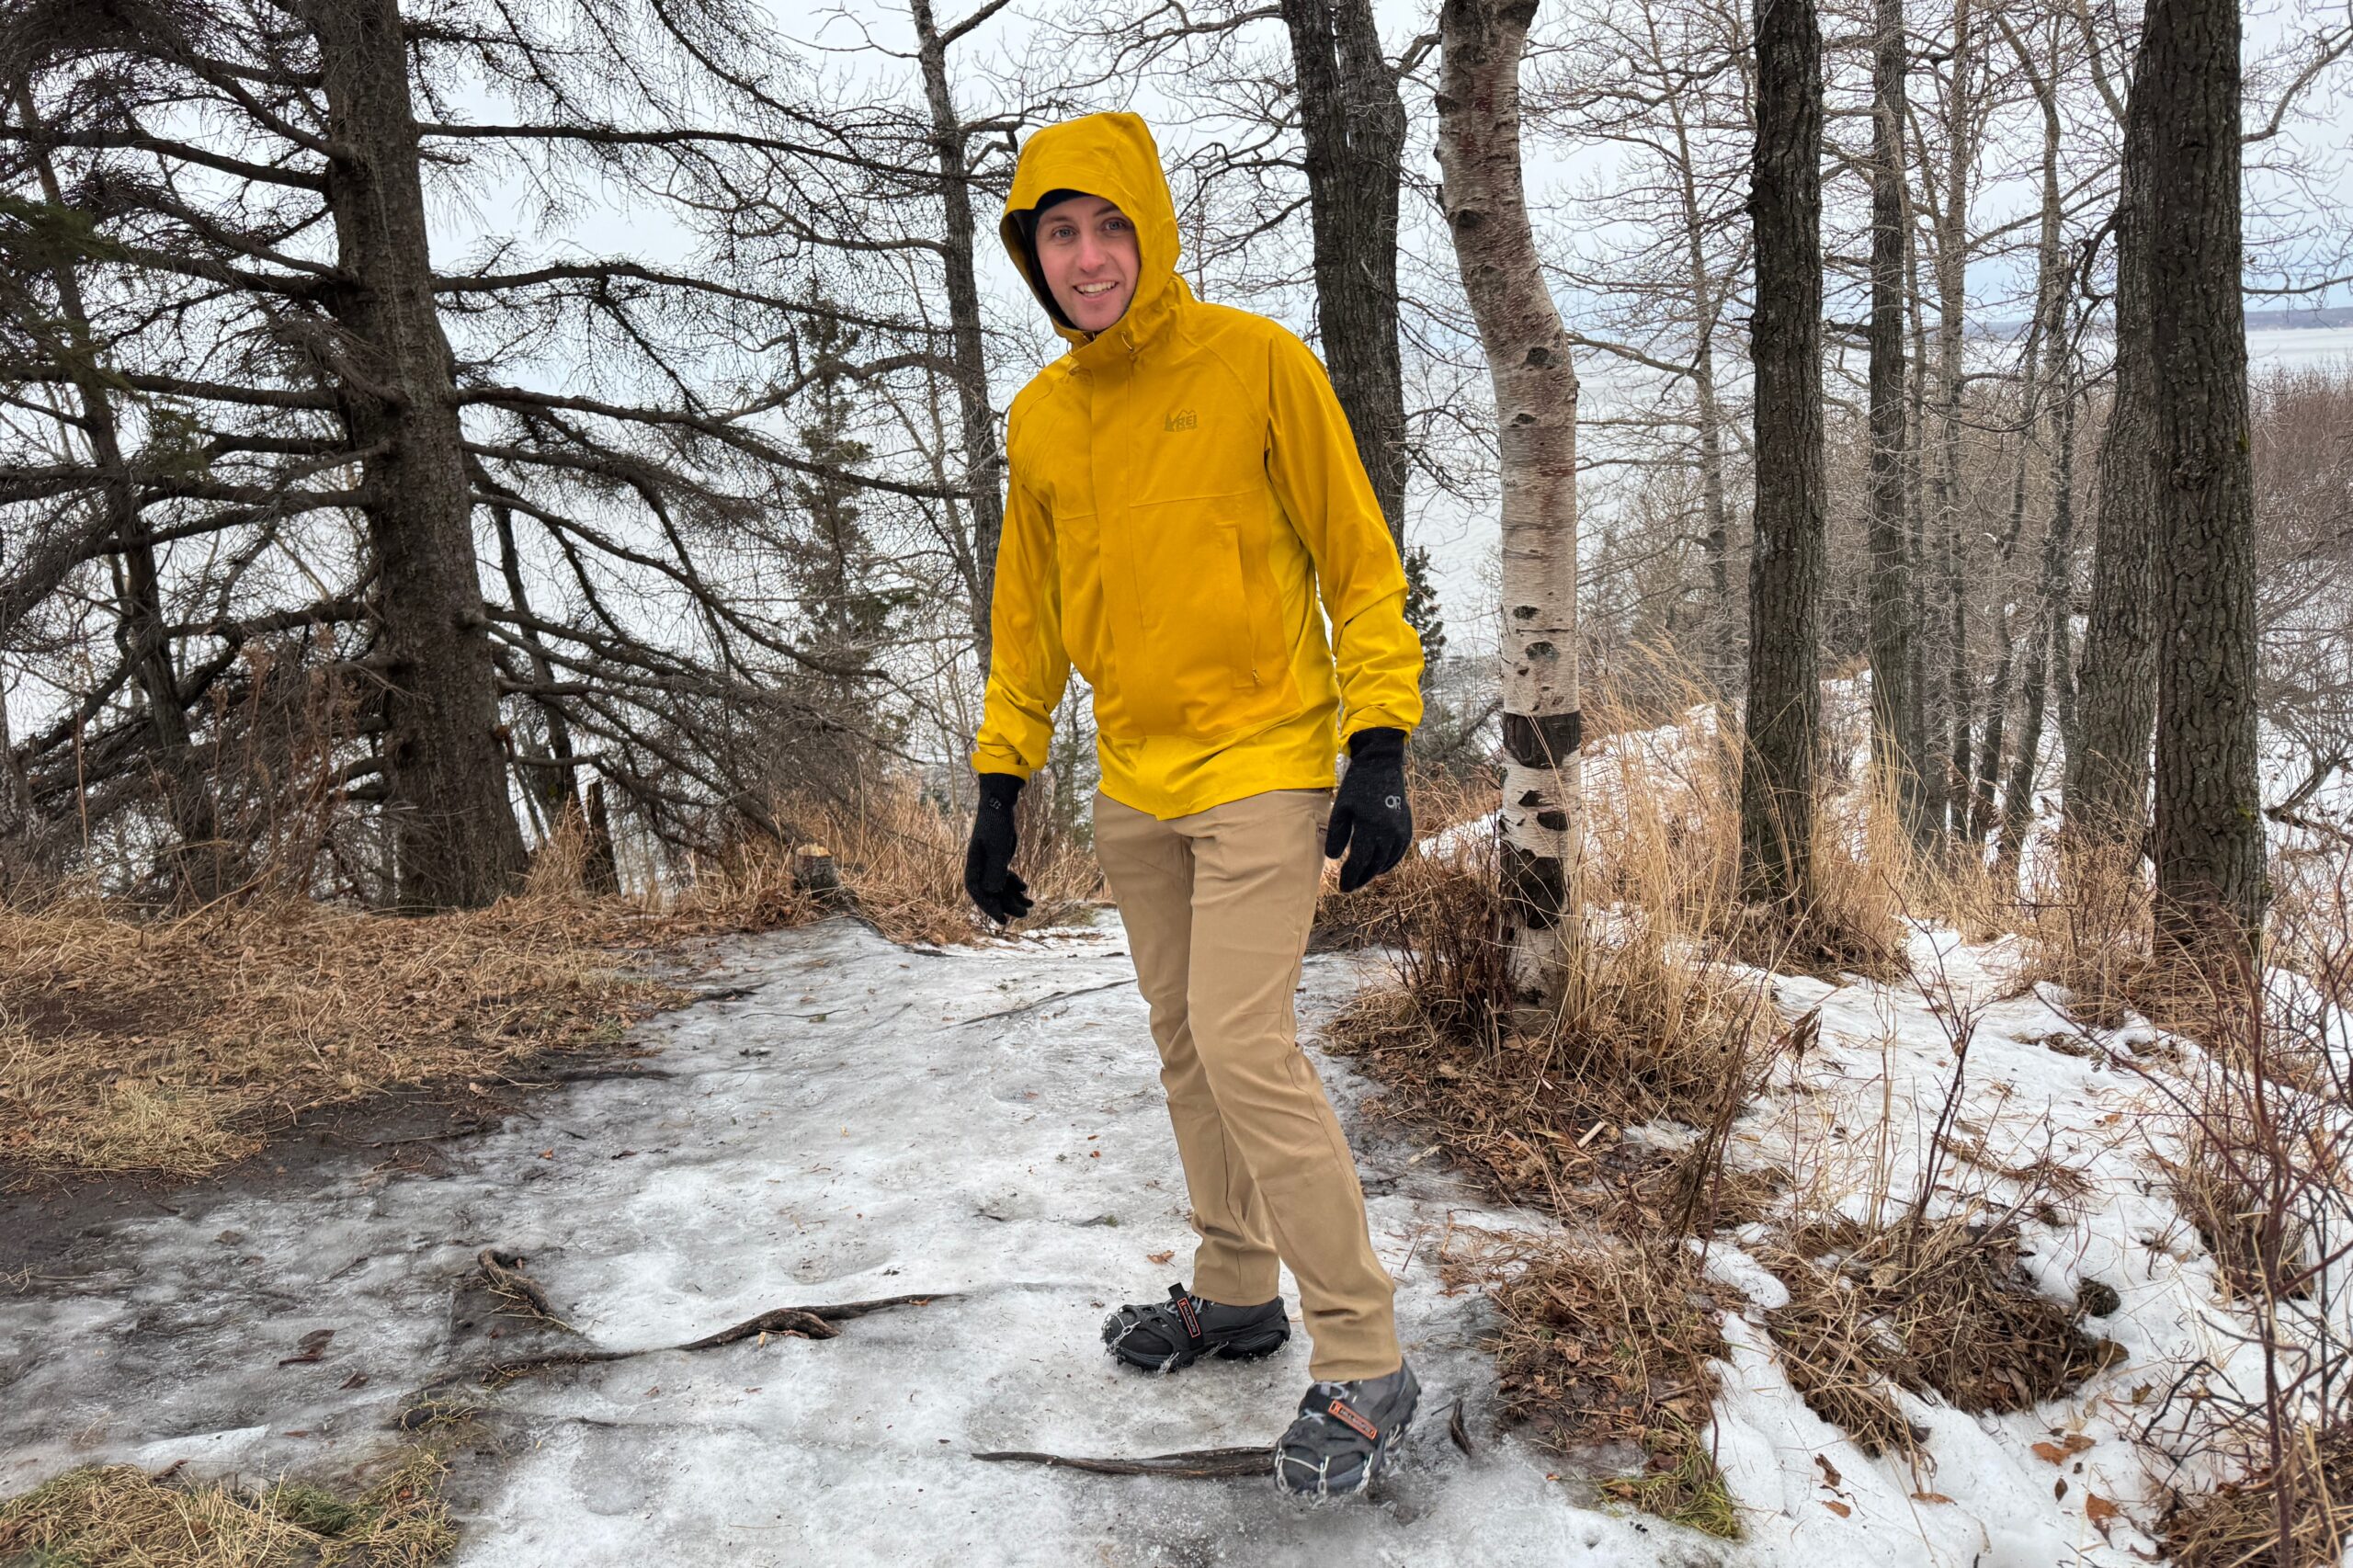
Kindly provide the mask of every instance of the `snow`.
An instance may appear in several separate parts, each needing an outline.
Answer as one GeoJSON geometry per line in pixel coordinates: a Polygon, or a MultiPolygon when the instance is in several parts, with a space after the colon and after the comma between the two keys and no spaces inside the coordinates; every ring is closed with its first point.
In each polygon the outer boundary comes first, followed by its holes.
{"type": "MultiPolygon", "coordinates": [[[[713,983],[757,989],[661,1017],[639,1031],[670,1077],[581,1083],[547,1094],[501,1131],[449,1146],[457,1168],[439,1177],[371,1172],[364,1157],[291,1197],[222,1197],[109,1225],[75,1250],[72,1278],[0,1298],[0,1495],[80,1463],[129,1460],[192,1475],[331,1474],[396,1440],[386,1427],[405,1392],[499,1348],[460,1326],[453,1291],[484,1245],[514,1251],[586,1342],[609,1348],[678,1343],[774,1308],[937,1290],[958,1298],[850,1320],[834,1341],[786,1339],[555,1371],[483,1392],[495,1457],[463,1461],[455,1483],[466,1564],[1007,1564],[1361,1562],[1652,1563],[1665,1526],[1574,1506],[1562,1462],[1489,1434],[1493,1387],[1477,1295],[1445,1293],[1435,1259],[1449,1222],[1498,1227],[1539,1221],[1472,1202],[1452,1179],[1355,1116],[1367,1085],[1332,1061],[1319,1062],[1361,1149],[1376,1244],[1399,1283],[1400,1328],[1425,1389],[1420,1418],[1386,1501],[1304,1506],[1256,1482],[1115,1478],[972,1460],[1001,1448],[1125,1457],[1272,1441],[1308,1383],[1303,1335],[1270,1359],[1152,1378],[1108,1361],[1097,1328],[1119,1301],[1159,1299],[1190,1256],[1180,1175],[1123,937],[1108,913],[1104,927],[951,953],[900,949],[846,920],[739,942],[713,983]],[[279,1366],[316,1327],[337,1330],[320,1363],[279,1366]],[[1444,1434],[1458,1397],[1480,1451],[1465,1460],[1444,1434]]],[[[1318,955],[1308,963],[1302,1014],[1322,1018],[1358,983],[1355,960],[1318,955]]],[[[1697,1540],[1683,1562],[1745,1562],[1697,1540]]]]}
{"type": "MultiPolygon", "coordinates": [[[[2017,993],[2007,954],[1922,927],[1911,944],[1915,970],[1975,1019],[1961,1115],[2005,1164],[2050,1155],[2083,1172],[2091,1192],[2050,1224],[2029,1219],[2032,1269],[2057,1298],[2090,1277],[2115,1287],[2125,1306],[2094,1326],[2129,1353],[2069,1399],[2010,1416],[1975,1418],[1905,1395],[1935,1468],[1865,1457],[1795,1396],[1762,1326],[1786,1292],[1731,1236],[1711,1244],[1709,1272],[1736,1300],[1713,1439],[1750,1538],[1724,1544],[1597,1501],[1591,1473],[1496,1432],[1482,1301],[1445,1290],[1435,1262],[1450,1226],[1538,1230],[1548,1221],[1480,1202],[1400,1134],[1358,1114],[1370,1085],[1318,1055],[1363,1166],[1376,1244],[1399,1283],[1400,1330],[1426,1389],[1419,1423],[1381,1502],[1302,1506],[1263,1482],[1117,1478],[972,1460],[998,1448],[1125,1457],[1270,1441],[1307,1381],[1303,1335],[1269,1360],[1152,1377],[1112,1366],[1096,1335],[1110,1306],[1159,1297],[1190,1256],[1181,1180],[1123,937],[1108,911],[1099,926],[951,952],[900,949],[847,920],[732,943],[715,982],[749,992],[662,1017],[638,1032],[668,1076],[579,1083],[547,1092],[497,1131],[449,1145],[446,1170],[407,1175],[355,1155],[291,1195],[221,1192],[97,1228],[60,1267],[0,1301],[0,1495],[80,1463],[122,1460],[202,1475],[330,1475],[389,1446],[400,1400],[440,1371],[496,1353],[458,1288],[483,1246],[514,1250],[589,1345],[674,1345],[775,1307],[939,1290],[955,1297],[848,1321],[834,1341],[787,1338],[560,1370],[481,1392],[489,1439],[452,1479],[470,1566],[722,1562],[754,1564],[1548,1563],[1816,1568],[1827,1562],[2017,1568],[2135,1562],[2165,1478],[2131,1437],[2177,1369],[2201,1355],[2228,1369],[2246,1356],[2213,1304],[2211,1269],[2149,1163],[2166,1134],[2153,1092],[2131,1071],[2040,1043],[2075,1032],[2046,994],[2017,993]],[[305,1332],[336,1330],[320,1362],[281,1366],[305,1332]],[[2053,1466],[2031,1445],[2078,1432],[2093,1446],[2053,1466]],[[1457,1398],[1479,1451],[1467,1459],[1444,1436],[1457,1398]],[[2093,1494],[2125,1509],[2103,1532],[2084,1510],[2093,1494]]],[[[1807,1171],[1851,1205],[1910,1190],[1951,1069],[1952,1045],[1915,986],[1772,979],[1784,1015],[1821,1007],[1821,1039],[1736,1129],[1734,1159],[1807,1171]]],[[[1363,981],[1369,960],[1312,956],[1300,1003],[1310,1032],[1363,981]]],[[[1951,1168],[1949,1199],[2002,1181],[1951,1168]]]]}

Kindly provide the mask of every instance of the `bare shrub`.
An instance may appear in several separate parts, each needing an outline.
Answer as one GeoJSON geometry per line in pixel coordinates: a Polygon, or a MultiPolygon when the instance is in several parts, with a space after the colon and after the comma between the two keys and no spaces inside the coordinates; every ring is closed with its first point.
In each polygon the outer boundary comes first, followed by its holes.
{"type": "Polygon", "coordinates": [[[2236,979],[2184,1005],[2202,1028],[2201,1046],[2179,1069],[2129,1062],[2172,1104],[2176,1123],[2169,1173],[2176,1204],[2212,1256],[2217,1279],[2214,1328],[2235,1351],[2189,1368],[2145,1424],[2144,1437],[2180,1467],[2164,1531],[2178,1561],[2198,1565],[2335,1563],[2342,1554],[2352,1516],[2353,1365],[2340,1277],[2353,1238],[2353,1020],[2336,1000],[2353,976],[2353,935],[2340,923],[2313,925],[2309,907],[2287,912],[2274,939],[2299,956],[2300,968],[2242,966],[2236,979]]]}
{"type": "Polygon", "coordinates": [[[2158,1527],[2167,1560],[2185,1568],[2336,1568],[2353,1541],[2353,1436],[2340,1430],[2323,1439],[2309,1426],[2300,1426],[2284,1446],[2281,1464],[2195,1494],[2177,1494],[2158,1527]],[[2283,1500],[2290,1512],[2283,1532],[2280,1516],[2283,1500]]]}

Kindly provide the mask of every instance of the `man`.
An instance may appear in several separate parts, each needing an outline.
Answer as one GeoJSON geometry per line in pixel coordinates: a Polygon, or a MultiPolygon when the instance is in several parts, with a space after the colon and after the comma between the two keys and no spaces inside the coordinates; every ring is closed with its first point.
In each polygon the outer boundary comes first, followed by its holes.
{"type": "Polygon", "coordinates": [[[1137,116],[1102,113],[1040,131],[1023,149],[1000,232],[1069,350],[1016,397],[1008,419],[1010,484],[992,611],[994,651],[973,761],[983,798],[967,858],[966,886],[985,915],[1006,921],[1030,907],[1012,858],[1015,797],[1047,756],[1054,712],[1074,663],[1093,688],[1102,784],[1094,802],[1096,849],[1124,922],[1150,1017],[1199,1237],[1191,1288],[1112,1314],[1103,1338],[1120,1361],[1158,1370],[1272,1352],[1288,1339],[1277,1264],[1291,1267],[1313,1346],[1309,1391],[1276,1453],[1278,1485],[1311,1496],[1361,1490],[1378,1473],[1412,1418],[1419,1390],[1395,1337],[1392,1282],[1373,1251],[1354,1164],[1320,1081],[1296,1044],[1292,1001],[1325,857],[1347,852],[1340,885],[1351,891],[1397,862],[1412,836],[1402,774],[1405,736],[1420,718],[1421,646],[1402,615],[1406,583],[1345,419],[1320,364],[1296,337],[1264,317],[1197,301],[1176,271],[1178,228],[1153,137],[1137,116]],[[1352,760],[1335,801],[1336,752],[1345,737],[1352,760]]]}

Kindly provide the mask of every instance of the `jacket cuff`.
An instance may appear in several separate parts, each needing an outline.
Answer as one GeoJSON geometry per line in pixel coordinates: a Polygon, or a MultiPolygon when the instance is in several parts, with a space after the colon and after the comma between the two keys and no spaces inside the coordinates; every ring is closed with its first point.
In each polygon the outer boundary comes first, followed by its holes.
{"type": "Polygon", "coordinates": [[[1351,758],[1356,761],[1388,761],[1403,763],[1407,732],[1397,728],[1377,727],[1359,731],[1349,738],[1348,746],[1351,758]]]}

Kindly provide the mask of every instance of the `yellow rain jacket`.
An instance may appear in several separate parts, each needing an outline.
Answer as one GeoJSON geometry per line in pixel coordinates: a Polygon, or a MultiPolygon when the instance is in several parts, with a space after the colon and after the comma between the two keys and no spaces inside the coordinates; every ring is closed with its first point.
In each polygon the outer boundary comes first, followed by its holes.
{"type": "Polygon", "coordinates": [[[1008,416],[1009,491],[992,604],[993,654],[973,767],[1027,777],[1047,760],[1052,720],[1074,662],[1093,688],[1102,790],[1115,801],[1165,820],[1270,790],[1332,786],[1339,741],[1367,728],[1411,729],[1420,722],[1421,644],[1403,616],[1405,579],[1343,413],[1321,364],[1294,335],[1259,315],[1196,300],[1176,270],[1179,233],[1155,143],[1140,117],[1110,112],[1041,130],[1024,146],[999,232],[1070,348],[1017,395],[1008,416]],[[1050,191],[1066,188],[1108,199],[1135,222],[1142,267],[1129,308],[1114,328],[1090,335],[1063,325],[1043,278],[1033,272],[1016,217],[1050,191]]]}

